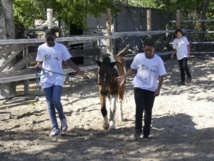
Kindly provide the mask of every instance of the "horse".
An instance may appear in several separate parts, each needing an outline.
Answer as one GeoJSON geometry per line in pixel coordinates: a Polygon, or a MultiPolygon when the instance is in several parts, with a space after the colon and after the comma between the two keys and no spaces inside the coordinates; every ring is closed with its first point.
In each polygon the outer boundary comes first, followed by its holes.
{"type": "Polygon", "coordinates": [[[115,120],[116,104],[117,98],[119,99],[118,118],[121,121],[123,121],[122,103],[124,95],[126,79],[120,82],[116,81],[116,77],[123,75],[126,71],[126,64],[124,59],[120,56],[113,56],[115,57],[105,55],[104,57],[103,55],[103,61],[96,61],[98,66],[99,66],[98,71],[98,88],[101,106],[101,112],[104,119],[103,128],[106,130],[114,129],[115,127],[115,120]],[[109,104],[110,105],[106,106],[107,99],[109,104]]]}

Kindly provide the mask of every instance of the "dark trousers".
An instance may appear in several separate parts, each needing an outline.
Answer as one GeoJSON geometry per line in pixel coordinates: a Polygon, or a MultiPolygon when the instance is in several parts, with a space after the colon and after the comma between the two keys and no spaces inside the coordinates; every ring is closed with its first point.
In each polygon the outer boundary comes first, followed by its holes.
{"type": "Polygon", "coordinates": [[[189,58],[184,58],[180,60],[178,60],[180,69],[181,79],[182,82],[185,82],[185,71],[186,73],[188,78],[191,78],[191,75],[187,65],[188,59],[189,58]]]}
{"type": "Polygon", "coordinates": [[[144,123],[143,132],[144,136],[149,136],[150,132],[150,128],[152,117],[152,110],[153,104],[155,99],[154,92],[138,88],[134,88],[134,95],[136,106],[135,124],[135,130],[143,131],[142,130],[142,123],[143,111],[144,113],[144,123]]]}

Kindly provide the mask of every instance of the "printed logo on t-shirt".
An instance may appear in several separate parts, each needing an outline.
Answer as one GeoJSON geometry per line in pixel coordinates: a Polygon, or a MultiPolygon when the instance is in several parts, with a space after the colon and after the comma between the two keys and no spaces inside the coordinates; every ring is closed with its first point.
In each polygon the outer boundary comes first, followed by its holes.
{"type": "Polygon", "coordinates": [[[59,61],[59,59],[57,55],[56,57],[53,58],[58,61],[59,61]]]}
{"type": "Polygon", "coordinates": [[[158,69],[154,66],[150,66],[142,64],[143,65],[139,65],[139,70],[137,74],[137,76],[141,81],[142,83],[149,86],[152,85],[151,81],[154,74],[156,74],[157,70],[158,69]]]}
{"type": "Polygon", "coordinates": [[[154,67],[150,67],[143,64],[139,66],[140,71],[141,70],[145,70],[150,71],[155,73],[157,71],[155,65],[154,67]]]}
{"type": "Polygon", "coordinates": [[[185,42],[182,40],[176,43],[177,48],[178,47],[182,46],[180,45],[185,45],[185,42]]]}
{"type": "Polygon", "coordinates": [[[44,56],[44,60],[51,60],[51,55],[45,54],[44,56]]]}
{"type": "Polygon", "coordinates": [[[142,70],[146,69],[145,68],[145,65],[141,65],[138,67],[142,70]]]}

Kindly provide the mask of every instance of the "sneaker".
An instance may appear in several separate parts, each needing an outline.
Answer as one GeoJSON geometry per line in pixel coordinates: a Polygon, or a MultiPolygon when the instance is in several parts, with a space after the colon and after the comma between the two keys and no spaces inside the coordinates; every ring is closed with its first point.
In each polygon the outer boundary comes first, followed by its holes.
{"type": "Polygon", "coordinates": [[[68,128],[66,119],[65,118],[61,120],[61,131],[66,131],[67,129],[68,128]]]}
{"type": "Polygon", "coordinates": [[[185,82],[182,81],[178,83],[179,86],[184,85],[185,85],[185,82]]]}
{"type": "Polygon", "coordinates": [[[60,130],[58,128],[54,128],[51,132],[49,136],[50,137],[54,137],[59,135],[60,134],[60,130]]]}
{"type": "Polygon", "coordinates": [[[192,79],[193,78],[189,77],[187,79],[187,83],[190,83],[192,79]]]}
{"type": "Polygon", "coordinates": [[[135,130],[134,138],[135,140],[139,140],[141,135],[141,131],[139,130],[135,130]]]}
{"type": "Polygon", "coordinates": [[[144,139],[149,139],[149,136],[148,135],[144,135],[143,138],[144,139]]]}

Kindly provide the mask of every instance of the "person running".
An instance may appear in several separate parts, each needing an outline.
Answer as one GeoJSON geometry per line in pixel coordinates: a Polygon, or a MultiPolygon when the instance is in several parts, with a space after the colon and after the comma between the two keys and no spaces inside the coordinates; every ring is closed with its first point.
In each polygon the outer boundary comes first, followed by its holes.
{"type": "Polygon", "coordinates": [[[190,56],[190,46],[189,42],[185,36],[183,36],[183,31],[180,29],[176,29],[175,31],[175,35],[176,37],[173,42],[173,48],[174,50],[172,56],[171,54],[171,58],[173,58],[175,54],[176,54],[179,65],[180,71],[181,81],[177,84],[180,85],[185,85],[185,72],[187,76],[187,80],[188,84],[190,81],[191,83],[192,77],[189,70],[187,63],[190,56]]]}
{"type": "Polygon", "coordinates": [[[121,81],[127,77],[137,72],[135,77],[134,78],[133,82],[134,86],[134,95],[136,107],[135,124],[135,130],[134,139],[138,141],[141,137],[142,129],[142,123],[143,111],[144,113],[143,139],[144,138],[149,138],[151,126],[152,114],[152,110],[155,98],[156,95],[157,97],[160,93],[160,90],[162,86],[164,75],[166,74],[166,70],[165,68],[162,60],[158,55],[154,54],[155,48],[155,42],[151,39],[146,39],[144,42],[144,53],[140,53],[135,56],[129,70],[123,75],[116,78],[119,81],[121,81]]]}
{"type": "Polygon", "coordinates": [[[45,31],[45,35],[46,43],[43,44],[38,47],[38,50],[36,59],[37,63],[35,67],[36,70],[40,70],[42,67],[42,70],[40,80],[41,86],[44,90],[45,95],[48,108],[48,110],[53,129],[52,130],[49,136],[52,137],[59,135],[61,131],[66,131],[68,127],[65,115],[64,116],[63,107],[61,101],[62,88],[64,80],[64,75],[62,67],[62,62],[65,61],[69,64],[68,65],[81,75],[84,78],[88,79],[87,75],[84,74],[76,65],[71,59],[71,55],[67,49],[63,44],[55,42],[56,37],[54,29],[49,29],[45,31]],[[59,130],[59,128],[56,115],[56,109],[58,113],[60,121],[61,121],[61,127],[59,130]]]}

